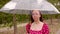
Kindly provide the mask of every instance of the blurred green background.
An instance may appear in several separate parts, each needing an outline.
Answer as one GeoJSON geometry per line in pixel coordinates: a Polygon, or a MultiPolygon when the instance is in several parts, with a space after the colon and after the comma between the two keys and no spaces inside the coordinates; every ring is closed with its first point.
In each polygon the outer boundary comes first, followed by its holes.
{"type": "MultiPolygon", "coordinates": [[[[57,30],[60,29],[60,14],[43,14],[44,21],[45,19],[48,23],[50,30],[50,34],[56,34],[57,30]],[[50,20],[54,20],[52,22],[54,23],[52,24],[50,20]],[[57,23],[58,23],[58,24],[57,25],[57,23]]],[[[6,27],[10,27],[13,26],[13,14],[6,13],[2,12],[0,12],[0,28],[6,27]]],[[[30,15],[22,14],[15,14],[16,18],[16,20],[17,24],[24,23],[25,23],[29,21],[30,21],[30,15]]],[[[60,0],[47,0],[50,2],[60,11],[60,0]]],[[[11,0],[0,0],[0,8],[2,8],[6,3],[10,1],[11,0]]],[[[24,33],[25,34],[26,30],[25,31],[25,27],[20,27],[18,28],[19,34],[23,34],[24,33]]],[[[6,33],[7,34],[11,34],[12,31],[7,31],[7,33],[4,31],[5,32],[0,32],[0,34],[5,34],[6,33]]]]}

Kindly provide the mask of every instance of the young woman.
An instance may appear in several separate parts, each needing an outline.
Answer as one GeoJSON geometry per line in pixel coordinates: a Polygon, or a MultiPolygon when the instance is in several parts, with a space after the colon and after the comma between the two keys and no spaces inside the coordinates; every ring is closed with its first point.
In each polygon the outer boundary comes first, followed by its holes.
{"type": "Polygon", "coordinates": [[[31,23],[28,23],[26,26],[26,28],[27,34],[49,34],[49,29],[47,24],[45,23],[44,23],[41,12],[38,10],[32,10],[31,15],[31,23]]]}

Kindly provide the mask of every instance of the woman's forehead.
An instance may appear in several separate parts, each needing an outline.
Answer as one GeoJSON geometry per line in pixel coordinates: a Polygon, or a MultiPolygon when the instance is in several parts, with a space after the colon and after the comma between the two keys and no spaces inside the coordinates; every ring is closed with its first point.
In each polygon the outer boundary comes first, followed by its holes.
{"type": "Polygon", "coordinates": [[[41,11],[37,10],[33,10],[32,13],[39,13],[41,11]]]}

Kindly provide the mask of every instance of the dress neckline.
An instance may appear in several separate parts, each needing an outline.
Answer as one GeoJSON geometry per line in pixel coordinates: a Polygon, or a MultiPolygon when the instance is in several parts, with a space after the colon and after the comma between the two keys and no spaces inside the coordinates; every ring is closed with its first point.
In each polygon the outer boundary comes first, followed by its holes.
{"type": "MultiPolygon", "coordinates": [[[[40,30],[37,32],[42,31],[43,30],[45,23],[44,23],[41,30],[40,30]]],[[[30,29],[30,31],[34,31],[36,32],[38,31],[30,29]]]]}

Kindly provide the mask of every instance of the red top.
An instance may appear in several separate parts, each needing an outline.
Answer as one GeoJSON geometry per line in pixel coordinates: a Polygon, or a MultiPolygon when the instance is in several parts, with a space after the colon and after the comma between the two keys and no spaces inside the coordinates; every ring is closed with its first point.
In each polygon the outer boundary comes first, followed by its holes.
{"type": "Polygon", "coordinates": [[[49,30],[48,25],[44,23],[43,26],[42,30],[38,31],[30,30],[30,26],[32,25],[28,24],[26,25],[26,29],[27,33],[32,34],[49,34],[49,30]]]}

